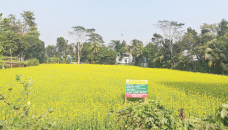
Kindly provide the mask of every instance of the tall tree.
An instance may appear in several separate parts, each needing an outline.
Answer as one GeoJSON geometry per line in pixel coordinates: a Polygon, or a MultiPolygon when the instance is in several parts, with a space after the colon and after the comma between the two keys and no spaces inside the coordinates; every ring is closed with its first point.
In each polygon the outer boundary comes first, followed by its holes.
{"type": "Polygon", "coordinates": [[[40,35],[40,33],[38,31],[37,25],[35,21],[35,16],[33,12],[29,11],[23,11],[23,13],[21,13],[21,17],[23,18],[23,23],[21,25],[21,32],[24,34],[22,35],[26,34],[33,35],[39,37],[40,35]]]}
{"type": "Polygon", "coordinates": [[[166,20],[162,21],[158,21],[158,23],[154,25],[156,26],[156,27],[161,29],[163,31],[164,37],[164,38],[169,40],[170,57],[172,60],[174,66],[175,64],[175,62],[173,56],[173,45],[172,45],[175,41],[176,40],[182,35],[183,31],[184,30],[180,30],[184,24],[185,23],[178,23],[174,21],[169,21],[166,20]]]}
{"type": "Polygon", "coordinates": [[[141,58],[143,60],[141,56],[142,56],[143,52],[143,42],[139,40],[135,39],[134,38],[131,42],[131,45],[132,55],[135,59],[135,64],[139,64],[141,58]]]}
{"type": "Polygon", "coordinates": [[[96,55],[98,53],[100,46],[98,42],[92,42],[91,45],[92,50],[94,55],[96,55]]]}
{"type": "Polygon", "coordinates": [[[74,30],[68,33],[75,39],[75,40],[77,44],[76,43],[76,47],[78,52],[78,63],[79,65],[81,54],[81,53],[83,46],[86,42],[87,41],[90,39],[91,39],[90,36],[94,31],[95,33],[95,29],[87,29],[81,26],[76,26],[72,27],[73,29],[74,30]]]}
{"type": "Polygon", "coordinates": [[[64,55],[66,55],[67,47],[68,40],[67,40],[62,37],[58,37],[57,40],[56,46],[57,52],[58,57],[60,57],[64,55]]]}
{"type": "Polygon", "coordinates": [[[44,42],[40,40],[37,36],[31,35],[26,35],[24,36],[25,40],[29,43],[29,46],[25,54],[25,59],[29,59],[34,58],[39,59],[40,63],[44,62],[45,52],[45,47],[44,42]]]}
{"type": "Polygon", "coordinates": [[[52,57],[56,56],[57,52],[56,46],[52,45],[48,45],[46,48],[46,53],[48,57],[52,57]]]}
{"type": "Polygon", "coordinates": [[[72,43],[68,45],[67,48],[67,54],[68,54],[72,57],[76,56],[75,55],[74,48],[74,43],[72,43]]]}
{"type": "Polygon", "coordinates": [[[207,25],[209,24],[204,24],[201,28],[205,30],[208,30],[208,32],[204,34],[210,35],[212,38],[212,40],[207,41],[205,47],[206,48],[205,53],[205,59],[208,60],[208,65],[211,67],[213,64],[217,69],[219,74],[224,74],[224,70],[225,72],[227,69],[225,62],[227,61],[226,53],[227,53],[226,47],[228,44],[228,35],[227,31],[228,27],[228,23],[225,19],[221,19],[223,20],[217,25],[215,24],[207,25]]]}

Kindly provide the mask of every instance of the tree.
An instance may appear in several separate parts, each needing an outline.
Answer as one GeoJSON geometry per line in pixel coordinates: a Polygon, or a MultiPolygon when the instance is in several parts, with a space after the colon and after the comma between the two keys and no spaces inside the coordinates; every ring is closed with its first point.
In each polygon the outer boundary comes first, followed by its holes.
{"type": "Polygon", "coordinates": [[[119,56],[119,61],[121,61],[124,56],[124,53],[129,53],[130,56],[131,51],[132,51],[130,46],[126,44],[126,41],[124,40],[123,39],[122,44],[120,40],[111,40],[111,42],[109,44],[108,48],[113,50],[117,52],[120,57],[119,56]]]}
{"type": "Polygon", "coordinates": [[[72,43],[68,45],[67,48],[67,54],[68,54],[72,57],[75,55],[74,50],[74,43],[72,43]]]}
{"type": "Polygon", "coordinates": [[[227,68],[224,62],[228,61],[227,60],[227,58],[225,54],[226,50],[226,47],[225,47],[227,43],[228,39],[228,35],[227,33],[224,37],[222,36],[223,37],[218,36],[217,38],[212,40],[207,43],[207,48],[205,54],[206,54],[205,57],[206,60],[209,60],[208,65],[211,67],[214,62],[214,66],[216,66],[218,70],[218,72],[223,75],[225,70],[226,72],[227,68]]]}
{"type": "Polygon", "coordinates": [[[172,45],[175,41],[176,40],[180,37],[183,32],[183,30],[180,30],[184,24],[185,23],[178,23],[174,21],[169,21],[166,20],[162,21],[158,21],[158,23],[154,25],[156,26],[156,27],[161,29],[162,30],[164,34],[164,38],[169,40],[169,47],[170,53],[170,57],[173,63],[174,66],[175,64],[175,62],[173,58],[173,45],[172,45]]]}
{"type": "MultiPolygon", "coordinates": [[[[88,61],[95,60],[93,59],[95,58],[91,59],[93,57],[89,57],[88,59],[88,55],[93,55],[94,58],[94,56],[93,51],[91,45],[91,43],[87,42],[84,44],[84,46],[81,52],[81,61],[86,62],[90,62],[88,61]]],[[[97,49],[99,50],[101,48],[98,47],[97,49]]]]}
{"type": "Polygon", "coordinates": [[[100,47],[100,51],[98,53],[96,59],[95,57],[96,63],[101,64],[115,64],[116,60],[117,52],[112,50],[113,49],[108,49],[108,47],[107,47],[104,45],[100,47]]]}
{"type": "Polygon", "coordinates": [[[143,50],[143,42],[139,40],[135,39],[134,38],[131,42],[131,47],[132,55],[135,59],[135,64],[139,64],[141,60],[142,62],[143,58],[142,60],[143,56],[142,58],[143,50]]]}
{"type": "Polygon", "coordinates": [[[39,28],[36,27],[37,25],[35,21],[35,17],[33,16],[35,16],[33,12],[29,11],[23,11],[23,13],[21,13],[21,17],[22,17],[24,21],[23,22],[21,25],[21,29],[22,35],[29,34],[29,35],[33,35],[39,37],[40,35],[40,34],[37,29],[39,28]]]}
{"type": "Polygon", "coordinates": [[[37,25],[35,21],[34,13],[30,11],[24,11],[21,15],[23,19],[22,23],[19,18],[18,20],[17,20],[15,15],[10,14],[8,18],[6,19],[0,20],[1,27],[0,36],[3,40],[2,45],[4,49],[3,55],[10,55],[10,50],[9,52],[10,48],[13,56],[17,56],[23,59],[27,59],[38,58],[42,63],[44,60],[44,55],[45,51],[44,42],[43,42],[38,38],[40,34],[37,30],[37,25]]]}
{"type": "Polygon", "coordinates": [[[3,33],[2,37],[3,41],[1,42],[4,49],[3,54],[3,55],[7,55],[10,56],[10,48],[13,56],[17,56],[18,55],[18,51],[20,51],[20,49],[23,44],[23,42],[20,36],[11,31],[10,31],[6,33],[3,33]]]}
{"type": "Polygon", "coordinates": [[[57,51],[57,55],[60,57],[64,55],[66,55],[67,47],[68,40],[66,40],[62,37],[58,37],[57,40],[56,47],[57,51]]]}
{"type": "Polygon", "coordinates": [[[91,45],[92,50],[94,55],[96,55],[98,53],[100,46],[98,42],[92,42],[91,45]]]}
{"type": "Polygon", "coordinates": [[[218,27],[217,31],[219,36],[224,36],[227,32],[228,34],[228,21],[224,19],[223,18],[219,24],[218,23],[218,27]]]}
{"type": "Polygon", "coordinates": [[[227,57],[226,56],[227,52],[226,48],[228,45],[228,26],[228,22],[224,19],[222,19],[220,23],[218,25],[214,24],[208,25],[209,24],[204,24],[201,28],[205,30],[208,30],[206,34],[205,32],[205,35],[209,35],[212,37],[211,40],[207,41],[205,47],[205,59],[208,60],[208,64],[210,68],[213,65],[217,68],[218,72],[218,73],[223,74],[227,69],[225,62],[227,61],[227,57]],[[219,35],[216,35],[217,34],[219,35]]]}
{"type": "Polygon", "coordinates": [[[46,53],[48,57],[54,57],[57,53],[57,51],[55,50],[57,50],[56,47],[57,46],[52,45],[48,45],[46,48],[46,53]]]}
{"type": "Polygon", "coordinates": [[[44,42],[40,40],[37,36],[31,35],[26,35],[24,36],[25,40],[29,43],[29,45],[28,49],[25,54],[25,59],[30,59],[34,58],[39,59],[39,60],[41,63],[44,62],[45,52],[45,47],[44,42]]]}
{"type": "Polygon", "coordinates": [[[156,52],[156,48],[154,44],[150,42],[150,43],[147,44],[143,49],[143,54],[146,58],[153,59],[156,52]]]}
{"type": "Polygon", "coordinates": [[[94,33],[90,33],[89,37],[90,37],[88,40],[88,41],[93,42],[97,42],[103,45],[104,42],[102,36],[98,34],[93,32],[94,33]]]}
{"type": "Polygon", "coordinates": [[[68,33],[75,39],[77,44],[76,46],[78,53],[78,63],[79,65],[81,54],[81,53],[83,46],[87,40],[88,41],[90,38],[91,40],[90,36],[94,31],[95,33],[95,29],[85,29],[84,27],[80,26],[76,26],[72,27],[73,29],[73,31],[68,33]]]}

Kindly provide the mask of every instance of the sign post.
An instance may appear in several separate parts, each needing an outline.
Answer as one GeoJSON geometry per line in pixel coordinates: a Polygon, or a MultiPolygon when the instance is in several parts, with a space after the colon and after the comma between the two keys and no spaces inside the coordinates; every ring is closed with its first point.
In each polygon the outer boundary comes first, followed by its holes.
{"type": "Polygon", "coordinates": [[[127,98],[145,98],[145,102],[147,97],[148,99],[148,80],[133,80],[127,79],[126,82],[125,100],[125,106],[126,104],[127,98]]]}

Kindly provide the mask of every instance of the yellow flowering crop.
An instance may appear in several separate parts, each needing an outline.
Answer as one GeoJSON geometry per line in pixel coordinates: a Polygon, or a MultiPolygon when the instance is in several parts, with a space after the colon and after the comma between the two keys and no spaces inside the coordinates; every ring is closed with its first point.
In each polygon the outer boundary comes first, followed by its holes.
{"type": "MultiPolygon", "coordinates": [[[[36,81],[33,85],[32,94],[30,98],[31,104],[34,108],[34,113],[38,115],[43,110],[53,107],[54,111],[49,117],[61,124],[65,124],[67,129],[68,124],[76,124],[82,129],[87,129],[94,128],[105,129],[105,125],[115,118],[107,114],[111,107],[115,110],[120,109],[124,107],[125,88],[125,83],[126,79],[144,80],[148,80],[148,90],[149,98],[159,97],[164,104],[170,109],[177,109],[184,108],[187,117],[203,117],[204,113],[207,114],[213,113],[216,108],[222,104],[228,102],[228,77],[224,76],[187,72],[164,69],[154,69],[129,66],[89,65],[52,65],[40,65],[36,67],[19,68],[0,70],[0,86],[3,86],[3,91],[7,91],[8,84],[14,85],[15,77],[16,74],[23,74],[23,77],[30,77],[36,81]]],[[[10,110],[2,103],[0,103],[0,120],[5,118],[10,115],[10,110]]],[[[21,89],[16,83],[14,94],[12,94],[13,98],[17,98],[21,89]]]]}

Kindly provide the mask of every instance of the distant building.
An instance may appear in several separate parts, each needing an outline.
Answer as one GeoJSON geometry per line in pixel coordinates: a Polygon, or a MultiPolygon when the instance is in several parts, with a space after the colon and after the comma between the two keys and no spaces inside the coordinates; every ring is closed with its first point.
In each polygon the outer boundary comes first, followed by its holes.
{"type": "MultiPolygon", "coordinates": [[[[188,50],[184,50],[182,53],[183,56],[190,56],[189,50],[188,52],[188,50]]],[[[192,56],[192,60],[195,61],[197,61],[198,60],[196,55],[191,55],[192,56]]]]}
{"type": "Polygon", "coordinates": [[[131,53],[130,54],[128,53],[123,53],[122,55],[122,59],[119,58],[121,58],[121,54],[119,52],[116,58],[116,62],[117,60],[118,64],[130,64],[134,63],[134,59],[131,53]]]}

